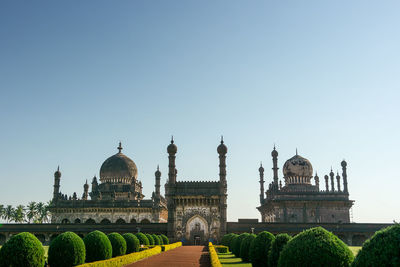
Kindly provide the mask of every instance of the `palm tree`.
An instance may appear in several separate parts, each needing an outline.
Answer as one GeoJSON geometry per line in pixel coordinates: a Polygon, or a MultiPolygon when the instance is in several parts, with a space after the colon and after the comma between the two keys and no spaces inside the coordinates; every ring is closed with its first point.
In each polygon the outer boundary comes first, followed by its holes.
{"type": "Polygon", "coordinates": [[[25,207],[23,205],[19,205],[15,208],[13,216],[15,218],[13,218],[15,222],[20,223],[24,221],[25,219],[25,207]]]}
{"type": "Polygon", "coordinates": [[[7,205],[7,206],[4,210],[4,218],[6,219],[7,223],[8,223],[13,220],[14,216],[13,217],[14,213],[14,209],[11,205],[7,205]]]}
{"type": "Polygon", "coordinates": [[[36,206],[37,206],[36,202],[33,201],[29,203],[27,207],[27,211],[26,216],[28,224],[29,223],[31,223],[31,221],[35,221],[34,220],[38,215],[37,209],[36,206]]]}
{"type": "Polygon", "coordinates": [[[44,223],[49,221],[49,215],[48,206],[42,202],[38,202],[36,206],[37,214],[38,214],[36,222],[39,223],[44,223]]]}
{"type": "Polygon", "coordinates": [[[4,205],[0,204],[0,219],[4,218],[4,211],[5,213],[4,205]]]}

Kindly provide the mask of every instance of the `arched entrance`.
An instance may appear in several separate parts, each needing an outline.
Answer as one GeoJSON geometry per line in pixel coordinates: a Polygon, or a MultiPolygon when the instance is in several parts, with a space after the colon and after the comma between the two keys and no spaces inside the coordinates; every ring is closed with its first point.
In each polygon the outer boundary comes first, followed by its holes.
{"type": "Polygon", "coordinates": [[[203,245],[207,242],[209,234],[208,229],[208,224],[206,220],[202,217],[198,215],[195,215],[188,220],[186,224],[186,231],[185,236],[189,243],[189,244],[196,245],[203,245]]]}

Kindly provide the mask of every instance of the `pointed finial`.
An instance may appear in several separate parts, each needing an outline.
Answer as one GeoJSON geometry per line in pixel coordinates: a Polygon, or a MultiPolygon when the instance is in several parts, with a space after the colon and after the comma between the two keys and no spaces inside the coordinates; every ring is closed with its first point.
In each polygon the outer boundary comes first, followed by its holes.
{"type": "Polygon", "coordinates": [[[221,144],[225,143],[224,142],[223,139],[223,135],[221,135],[221,144]]]}
{"type": "Polygon", "coordinates": [[[318,176],[317,171],[315,172],[315,176],[318,176]]]}
{"type": "Polygon", "coordinates": [[[157,171],[159,171],[159,165],[157,165],[157,171]]]}
{"type": "Polygon", "coordinates": [[[171,144],[173,144],[174,143],[173,134],[171,137],[171,144]]]}
{"type": "Polygon", "coordinates": [[[262,160],[260,163],[260,167],[264,167],[262,165],[262,160]]]}
{"type": "Polygon", "coordinates": [[[88,184],[88,180],[86,178],[86,184],[88,184]]]}
{"type": "Polygon", "coordinates": [[[275,142],[273,148],[275,151],[276,149],[275,142]]]}
{"type": "Polygon", "coordinates": [[[58,164],[57,171],[59,171],[59,166],[58,164]]]}
{"type": "Polygon", "coordinates": [[[298,155],[298,151],[296,147],[296,155],[298,155]]]}
{"type": "Polygon", "coordinates": [[[119,150],[119,154],[120,152],[121,154],[122,148],[123,150],[121,142],[120,140],[119,145],[117,149],[119,150]]]}

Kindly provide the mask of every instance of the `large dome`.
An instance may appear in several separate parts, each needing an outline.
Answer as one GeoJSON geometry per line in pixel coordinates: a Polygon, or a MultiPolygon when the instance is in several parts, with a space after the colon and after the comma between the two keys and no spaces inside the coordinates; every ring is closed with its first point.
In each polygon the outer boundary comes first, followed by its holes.
{"type": "Polygon", "coordinates": [[[313,169],[311,163],[306,159],[296,154],[296,155],[286,161],[283,167],[283,173],[284,177],[304,177],[311,178],[313,175],[313,169]]]}
{"type": "Polygon", "coordinates": [[[104,182],[108,182],[115,183],[115,182],[122,183],[126,183],[130,184],[133,179],[137,179],[138,172],[136,164],[128,157],[121,152],[122,148],[120,145],[119,152],[105,160],[100,169],[100,181],[104,183],[104,182]]]}

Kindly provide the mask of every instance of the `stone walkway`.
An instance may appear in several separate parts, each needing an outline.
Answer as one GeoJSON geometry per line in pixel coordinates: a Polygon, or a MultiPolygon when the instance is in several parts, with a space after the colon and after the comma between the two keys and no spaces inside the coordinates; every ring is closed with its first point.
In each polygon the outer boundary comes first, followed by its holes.
{"type": "Polygon", "coordinates": [[[210,258],[208,248],[204,246],[183,246],[148,258],[132,264],[125,266],[128,267],[190,267],[211,267],[210,258]]]}

